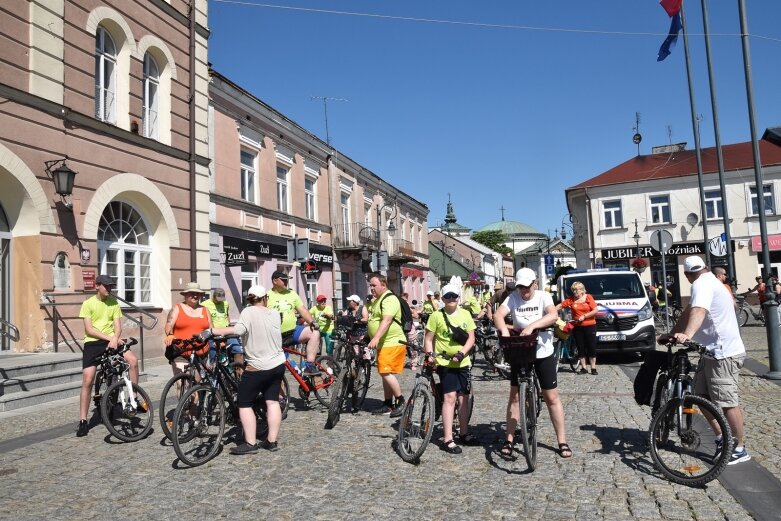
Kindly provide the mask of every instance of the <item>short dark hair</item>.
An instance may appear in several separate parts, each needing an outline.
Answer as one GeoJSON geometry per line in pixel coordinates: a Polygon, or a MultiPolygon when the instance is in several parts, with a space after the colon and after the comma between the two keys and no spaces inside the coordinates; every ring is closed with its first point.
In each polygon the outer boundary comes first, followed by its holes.
{"type": "Polygon", "coordinates": [[[386,276],[381,274],[382,273],[373,272],[368,275],[367,280],[369,281],[374,278],[376,278],[383,284],[381,285],[387,286],[387,278],[386,276]]]}

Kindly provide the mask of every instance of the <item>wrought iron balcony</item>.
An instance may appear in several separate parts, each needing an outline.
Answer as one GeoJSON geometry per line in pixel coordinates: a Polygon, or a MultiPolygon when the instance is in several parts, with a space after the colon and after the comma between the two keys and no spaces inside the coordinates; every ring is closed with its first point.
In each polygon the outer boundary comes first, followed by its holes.
{"type": "Polygon", "coordinates": [[[387,241],[387,247],[390,259],[397,262],[414,262],[419,260],[414,249],[414,246],[412,242],[407,240],[395,238],[389,238],[387,241]]]}
{"type": "Polygon", "coordinates": [[[346,224],[337,224],[332,227],[333,233],[333,245],[335,249],[339,250],[360,249],[365,247],[371,250],[377,250],[380,246],[380,242],[377,234],[377,230],[371,226],[364,223],[348,223],[346,224]]]}

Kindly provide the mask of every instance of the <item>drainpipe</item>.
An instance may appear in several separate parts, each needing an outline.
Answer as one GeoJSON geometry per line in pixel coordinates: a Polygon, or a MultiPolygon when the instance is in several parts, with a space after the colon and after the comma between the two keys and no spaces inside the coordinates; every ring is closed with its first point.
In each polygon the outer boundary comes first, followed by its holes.
{"type": "Polygon", "coordinates": [[[196,139],[195,133],[196,127],[196,106],[195,102],[196,92],[195,88],[196,76],[195,68],[196,64],[196,13],[195,4],[197,0],[191,0],[189,6],[189,132],[189,145],[190,213],[190,281],[196,281],[197,272],[196,229],[196,139]]]}

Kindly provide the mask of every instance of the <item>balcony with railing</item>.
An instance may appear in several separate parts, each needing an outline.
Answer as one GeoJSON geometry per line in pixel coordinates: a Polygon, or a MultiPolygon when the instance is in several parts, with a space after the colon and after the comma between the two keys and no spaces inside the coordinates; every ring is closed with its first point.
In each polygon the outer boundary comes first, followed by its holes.
{"type": "Polygon", "coordinates": [[[364,223],[341,223],[333,226],[333,246],[335,250],[359,250],[365,247],[370,250],[376,250],[380,248],[380,239],[379,241],[377,230],[373,227],[364,223]]]}
{"type": "Polygon", "coordinates": [[[387,248],[390,262],[400,263],[415,262],[419,260],[417,253],[415,252],[413,243],[407,240],[396,238],[389,238],[387,242],[387,248]]]}

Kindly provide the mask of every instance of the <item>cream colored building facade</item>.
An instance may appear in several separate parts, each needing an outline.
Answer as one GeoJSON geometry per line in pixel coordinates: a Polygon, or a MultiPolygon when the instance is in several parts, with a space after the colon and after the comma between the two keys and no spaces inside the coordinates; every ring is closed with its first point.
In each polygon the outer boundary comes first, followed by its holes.
{"type": "MultiPolygon", "coordinates": [[[[751,142],[723,146],[726,196],[721,197],[715,148],[702,149],[705,219],[701,206],[695,155],[694,151],[672,146],[646,156],[639,156],[566,190],[567,205],[571,214],[578,267],[629,267],[631,260],[639,255],[650,263],[641,276],[645,281],[658,283],[662,280],[661,253],[651,248],[650,235],[657,230],[666,230],[673,236],[674,247],[666,252],[668,286],[675,296],[685,300],[690,293],[690,286],[683,276],[683,260],[691,254],[705,258],[705,248],[711,253],[711,265],[726,265],[723,216],[725,204],[729,215],[729,226],[734,254],[734,266],[739,291],[749,291],[761,269],[761,248],[756,186],[751,142]]],[[[773,129],[769,129],[759,144],[762,163],[764,201],[771,248],[771,270],[777,274],[781,269],[781,142],[773,129]]]]}

